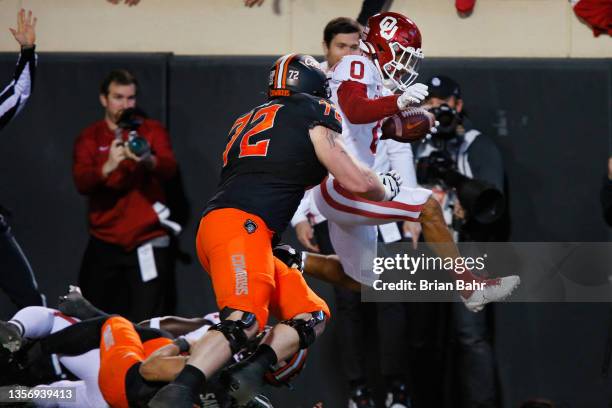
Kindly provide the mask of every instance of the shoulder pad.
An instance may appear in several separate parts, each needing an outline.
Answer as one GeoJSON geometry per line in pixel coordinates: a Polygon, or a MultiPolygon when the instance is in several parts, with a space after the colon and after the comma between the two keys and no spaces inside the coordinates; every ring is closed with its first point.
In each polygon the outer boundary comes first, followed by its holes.
{"type": "Polygon", "coordinates": [[[324,98],[312,97],[312,121],[310,125],[311,128],[318,125],[326,127],[338,133],[342,133],[342,121],[341,116],[334,104],[334,103],[324,98]]]}

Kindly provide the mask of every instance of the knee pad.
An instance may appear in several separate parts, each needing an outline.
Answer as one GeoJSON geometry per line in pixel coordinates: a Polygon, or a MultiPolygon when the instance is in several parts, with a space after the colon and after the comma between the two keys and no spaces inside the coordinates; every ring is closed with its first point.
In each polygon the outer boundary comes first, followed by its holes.
{"type": "MultiPolygon", "coordinates": [[[[228,320],[226,319],[215,325],[211,326],[209,330],[215,330],[220,332],[225,336],[229,343],[232,354],[236,353],[246,346],[248,340],[248,336],[244,331],[256,324],[256,319],[254,313],[244,312],[240,320],[228,320]]],[[[225,308],[220,315],[226,317],[231,313],[222,313],[227,310],[225,308]]]]}
{"type": "Polygon", "coordinates": [[[316,338],[315,327],[323,323],[327,319],[323,311],[311,312],[311,319],[307,320],[297,319],[291,319],[280,322],[293,328],[298,334],[300,340],[299,349],[305,349],[314,343],[316,338]]]}

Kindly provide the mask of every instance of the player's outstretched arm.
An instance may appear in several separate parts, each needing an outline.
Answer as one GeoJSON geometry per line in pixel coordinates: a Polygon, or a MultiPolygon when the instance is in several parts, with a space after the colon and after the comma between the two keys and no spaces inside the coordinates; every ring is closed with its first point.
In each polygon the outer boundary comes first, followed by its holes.
{"type": "Polygon", "coordinates": [[[198,329],[207,324],[211,325],[212,323],[203,318],[186,318],[175,316],[165,316],[158,319],[157,324],[152,325],[150,320],[146,320],[139,323],[138,326],[159,328],[169,332],[174,336],[180,336],[198,329]]]}
{"type": "Polygon", "coordinates": [[[344,188],[361,197],[375,201],[384,201],[387,195],[384,186],[376,173],[362,164],[348,153],[340,139],[339,134],[326,127],[320,126],[315,126],[310,132],[310,136],[319,160],[344,188]]]}

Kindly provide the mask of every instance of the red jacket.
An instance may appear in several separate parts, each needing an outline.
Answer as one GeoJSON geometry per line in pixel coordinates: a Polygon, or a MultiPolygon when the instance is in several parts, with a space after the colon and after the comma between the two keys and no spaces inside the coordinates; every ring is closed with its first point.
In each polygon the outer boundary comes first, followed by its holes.
{"type": "MultiPolygon", "coordinates": [[[[84,129],[75,142],[73,157],[73,176],[78,191],[88,197],[88,216],[90,233],[103,241],[121,246],[128,252],[147,240],[167,234],[165,230],[160,226],[157,215],[151,206],[156,202],[166,202],[161,182],[175,175],[177,165],[170,144],[169,135],[160,122],[146,119],[139,130],[139,134],[149,142],[153,153],[157,160],[156,167],[150,170],[130,159],[124,159],[114,171],[104,180],[102,173],[102,167],[108,158],[110,145],[115,137],[114,132],[109,129],[105,121],[101,120],[84,129]]],[[[128,134],[124,132],[124,141],[128,134]]]]}

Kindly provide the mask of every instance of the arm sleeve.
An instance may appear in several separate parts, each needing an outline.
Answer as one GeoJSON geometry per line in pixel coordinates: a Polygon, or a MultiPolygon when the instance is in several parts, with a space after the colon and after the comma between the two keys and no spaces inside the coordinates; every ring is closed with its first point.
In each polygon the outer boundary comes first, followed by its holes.
{"type": "Polygon", "coordinates": [[[604,218],[607,224],[612,227],[612,181],[609,180],[607,176],[604,176],[600,193],[600,199],[604,218]]]}
{"type": "Polygon", "coordinates": [[[504,170],[502,158],[499,149],[492,140],[485,135],[479,135],[468,149],[468,160],[473,173],[474,179],[485,181],[494,185],[500,191],[504,192],[504,170]]]}
{"type": "Polygon", "coordinates": [[[126,190],[131,186],[134,172],[137,166],[135,162],[131,160],[123,160],[116,169],[109,174],[105,179],[102,174],[102,168],[104,164],[98,164],[95,159],[98,152],[98,147],[93,138],[89,137],[86,130],[78,137],[74,147],[73,158],[73,178],[78,191],[84,195],[89,195],[93,193],[97,190],[104,187],[116,190],[126,190]]]}
{"type": "Polygon", "coordinates": [[[117,168],[109,174],[107,178],[103,181],[104,185],[109,188],[115,190],[127,190],[133,185],[135,173],[139,165],[134,161],[129,159],[125,159],[120,162],[117,168]]]}
{"type": "Polygon", "coordinates": [[[82,133],[77,139],[74,147],[73,156],[73,165],[72,169],[74,182],[79,193],[86,195],[90,194],[105,183],[102,174],[102,166],[98,165],[95,160],[96,147],[94,141],[87,137],[86,133],[82,133]]]}
{"type": "Polygon", "coordinates": [[[33,46],[28,48],[22,48],[12,81],[0,92],[0,130],[6,126],[12,118],[22,110],[31,94],[34,82],[36,63],[36,54],[33,46]]]}
{"type": "Polygon", "coordinates": [[[392,95],[370,100],[367,95],[367,85],[357,82],[348,80],[341,83],[337,92],[339,105],[346,118],[353,124],[365,124],[375,122],[398,113],[399,109],[397,105],[397,95],[392,95]]]}
{"type": "Polygon", "coordinates": [[[157,124],[152,128],[151,141],[151,147],[154,155],[157,161],[153,171],[154,174],[164,180],[167,180],[171,178],[176,174],[177,168],[177,163],[171,147],[169,134],[161,124],[157,124]]]}

